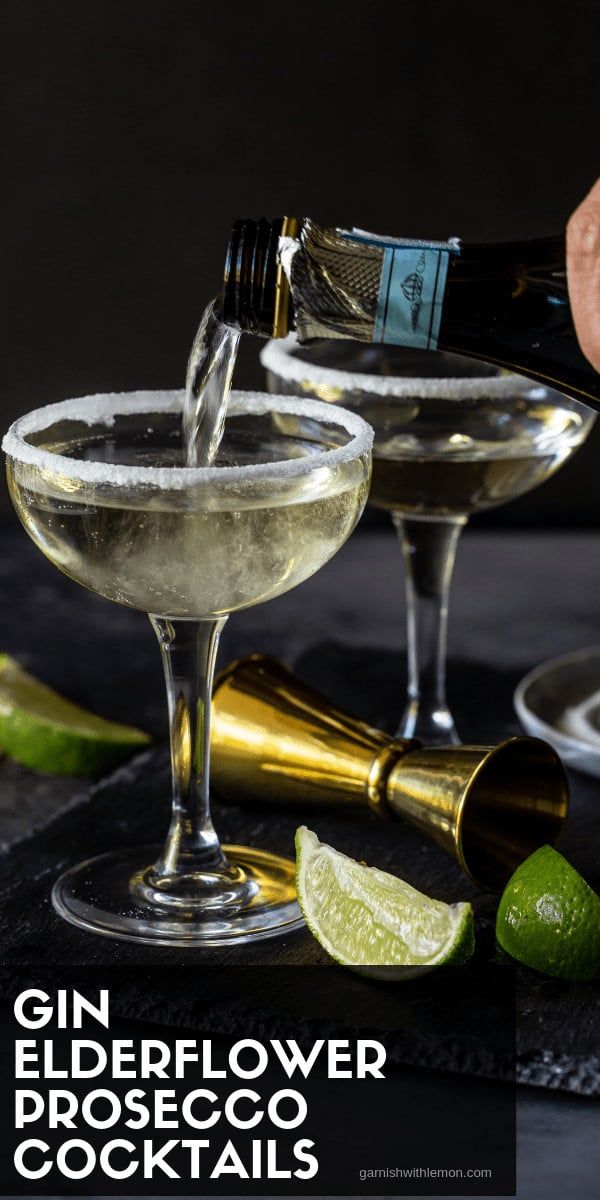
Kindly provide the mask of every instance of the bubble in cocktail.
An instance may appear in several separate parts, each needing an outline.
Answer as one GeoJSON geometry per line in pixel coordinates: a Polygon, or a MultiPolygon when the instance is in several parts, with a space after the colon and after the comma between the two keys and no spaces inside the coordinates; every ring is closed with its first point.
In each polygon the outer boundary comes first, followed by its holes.
{"type": "Polygon", "coordinates": [[[117,937],[166,944],[218,944],[290,930],[302,923],[295,899],[293,864],[277,855],[244,847],[222,848],[210,820],[209,791],[210,696],[219,634],[229,613],[277,596],[314,574],[339,548],[354,528],[365,502],[369,486],[371,431],[359,416],[317,402],[235,393],[230,398],[224,435],[213,467],[187,468],[181,428],[181,393],[143,393],[82,398],[38,410],[16,421],[4,440],[11,496],[24,527],[44,554],[68,576],[103,596],[148,613],[160,643],[168,691],[173,777],[173,813],[166,845],[104,855],[69,870],[54,887],[56,909],[76,925],[117,937]]]}

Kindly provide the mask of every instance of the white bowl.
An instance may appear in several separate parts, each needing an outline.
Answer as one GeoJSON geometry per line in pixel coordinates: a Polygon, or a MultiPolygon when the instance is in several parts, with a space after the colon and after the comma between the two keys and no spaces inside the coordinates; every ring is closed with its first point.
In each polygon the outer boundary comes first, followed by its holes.
{"type": "MultiPolygon", "coordinates": [[[[537,666],[522,679],[514,692],[514,708],[526,732],[549,742],[560,755],[565,765],[600,779],[600,728],[594,738],[594,726],[586,712],[586,702],[600,691],[600,645],[558,657],[537,666]],[[561,727],[561,719],[567,708],[579,708],[577,735],[561,727]],[[589,740],[585,735],[589,728],[589,740]]],[[[596,704],[600,709],[600,696],[596,704]]]]}

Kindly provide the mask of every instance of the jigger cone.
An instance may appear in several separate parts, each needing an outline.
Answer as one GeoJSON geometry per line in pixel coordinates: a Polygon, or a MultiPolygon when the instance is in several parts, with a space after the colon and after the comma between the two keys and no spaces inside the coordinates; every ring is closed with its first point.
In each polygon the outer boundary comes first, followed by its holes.
{"type": "Polygon", "coordinates": [[[546,742],[530,737],[513,737],[491,748],[461,745],[444,748],[415,748],[399,758],[388,776],[386,792],[387,803],[394,814],[405,818],[454,856],[465,873],[481,887],[494,891],[502,889],[518,865],[542,844],[557,842],[568,811],[568,784],[559,756],[546,742]]]}
{"type": "Polygon", "coordinates": [[[455,857],[465,873],[481,887],[499,891],[522,860],[544,843],[556,843],[568,810],[568,787],[561,761],[553,749],[541,739],[514,737],[493,747],[459,746],[427,748],[414,741],[397,740],[340,711],[275,659],[256,654],[231,664],[219,676],[214,687],[211,742],[213,788],[221,799],[238,803],[270,803],[304,808],[324,804],[355,808],[371,808],[385,818],[404,817],[455,857]]]}

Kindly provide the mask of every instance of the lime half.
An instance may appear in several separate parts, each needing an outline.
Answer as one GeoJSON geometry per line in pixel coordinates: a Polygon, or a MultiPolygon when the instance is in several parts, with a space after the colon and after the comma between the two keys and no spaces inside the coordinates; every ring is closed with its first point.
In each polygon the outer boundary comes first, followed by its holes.
{"type": "Polygon", "coordinates": [[[600,898],[562,855],[547,844],[534,852],[517,868],[505,888],[497,913],[496,934],[499,944],[506,952],[526,965],[545,974],[571,980],[588,980],[600,975],[600,898]]]}
{"type": "Polygon", "coordinates": [[[307,827],[300,827],[296,834],[296,881],[299,902],[309,929],[327,953],[340,963],[357,969],[364,973],[388,979],[410,977],[442,964],[459,964],[469,958],[474,948],[473,912],[470,903],[447,904],[427,897],[402,880],[378,869],[365,866],[324,844],[307,827]]]}
{"type": "Polygon", "coordinates": [[[107,721],[70,702],[23,670],[15,660],[7,655],[0,655],[0,750],[24,765],[49,774],[95,775],[116,765],[150,742],[149,735],[136,728],[107,721]]]}

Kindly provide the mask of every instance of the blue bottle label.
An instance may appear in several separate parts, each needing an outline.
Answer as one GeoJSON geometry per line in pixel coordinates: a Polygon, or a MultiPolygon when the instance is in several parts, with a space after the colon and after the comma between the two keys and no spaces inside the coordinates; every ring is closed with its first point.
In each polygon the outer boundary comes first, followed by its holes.
{"type": "Polygon", "coordinates": [[[437,347],[450,254],[460,252],[458,239],[435,243],[416,241],[405,241],[382,238],[355,230],[349,237],[382,247],[383,258],[373,339],[374,342],[396,344],[425,349],[436,349],[437,347]]]}
{"type": "Polygon", "coordinates": [[[426,349],[435,349],[437,345],[448,266],[449,251],[427,246],[385,247],[373,341],[385,343],[401,344],[426,349]]]}

